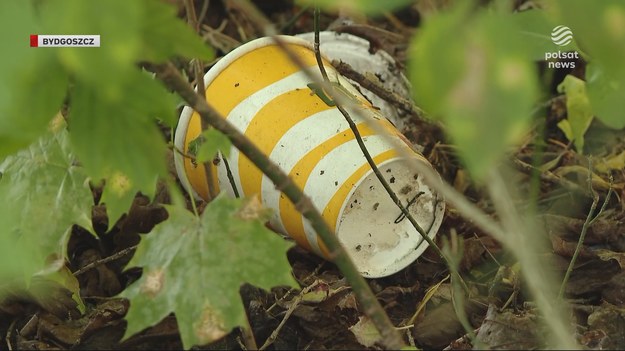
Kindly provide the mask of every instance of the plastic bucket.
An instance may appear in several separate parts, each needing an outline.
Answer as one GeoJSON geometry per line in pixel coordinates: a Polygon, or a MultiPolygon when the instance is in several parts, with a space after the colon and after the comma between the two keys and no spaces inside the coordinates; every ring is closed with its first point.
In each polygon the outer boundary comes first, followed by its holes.
{"type": "MultiPolygon", "coordinates": [[[[332,103],[309,87],[311,81],[270,38],[260,38],[244,44],[224,57],[207,72],[204,78],[207,101],[223,116],[250,139],[291,177],[304,190],[343,245],[363,276],[372,278],[390,275],[408,266],[429,246],[391,200],[366,161],[344,117],[332,103]]],[[[324,64],[331,81],[337,82],[356,102],[347,107],[372,157],[393,189],[429,236],[434,237],[443,219],[444,203],[405,163],[391,144],[372,127],[371,123],[376,123],[394,137],[401,140],[414,159],[429,164],[426,159],[412,148],[406,140],[355,88],[336,72],[326,60],[324,64]]],[[[300,245],[325,258],[329,258],[328,252],[310,224],[287,198],[276,189],[274,184],[233,146],[227,161],[227,167],[220,153],[210,169],[214,174],[215,188],[235,196],[227,174],[227,168],[231,171],[238,194],[247,197],[257,194],[264,205],[275,212],[269,224],[275,230],[291,237],[300,245]]],[[[176,152],[175,163],[178,175],[184,187],[196,197],[207,198],[208,188],[204,167],[176,152]]],[[[175,135],[175,146],[188,153],[189,143],[197,138],[201,132],[200,116],[189,107],[184,107],[175,135]]],[[[290,49],[315,75],[320,76],[311,43],[299,38],[282,36],[290,49]]]]}

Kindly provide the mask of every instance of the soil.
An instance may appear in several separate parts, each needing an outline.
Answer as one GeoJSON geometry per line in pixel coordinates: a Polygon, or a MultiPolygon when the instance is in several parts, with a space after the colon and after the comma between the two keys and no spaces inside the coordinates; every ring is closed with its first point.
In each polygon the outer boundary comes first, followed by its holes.
{"type": "MultiPolygon", "coordinates": [[[[0,349],[182,349],[175,315],[169,315],[158,324],[122,341],[129,302],[115,296],[141,276],[141,269],[126,267],[135,247],[154,226],[168,217],[162,205],[170,200],[163,186],[152,200],[138,194],[129,213],[108,230],[106,212],[101,205],[93,208],[93,223],[98,239],[80,227],[75,227],[68,245],[68,268],[78,279],[87,311],[80,313],[68,292],[61,288],[48,290],[52,297],[42,302],[34,296],[23,296],[7,301],[0,306],[0,349]]],[[[298,247],[294,247],[287,253],[293,272],[302,289],[324,293],[318,298],[308,299],[300,291],[279,286],[267,291],[246,284],[240,290],[254,338],[259,347],[269,339],[268,349],[376,349],[381,347],[367,338],[367,333],[352,327],[363,317],[353,293],[339,270],[332,264],[298,247]]],[[[436,242],[455,234],[463,241],[463,255],[458,269],[473,292],[464,306],[470,329],[484,345],[494,348],[515,349],[542,348],[544,339],[537,326],[540,318],[525,292],[523,280],[511,255],[449,205],[436,242]]],[[[574,151],[556,124],[566,116],[565,99],[554,90],[565,74],[580,74],[579,67],[576,72],[561,70],[546,81],[553,95],[545,105],[546,123],[542,136],[531,139],[508,156],[518,171],[510,180],[518,183],[520,192],[529,192],[531,174],[540,174],[540,188],[538,196],[539,220],[551,245],[554,267],[547,267],[563,275],[573,254],[593,200],[587,193],[587,158],[574,151]],[[537,146],[538,139],[543,147],[541,166],[550,163],[550,169],[538,173],[531,167],[537,146]]],[[[575,268],[565,289],[565,297],[570,304],[578,342],[588,348],[625,348],[625,276],[623,272],[625,241],[623,202],[625,175],[622,168],[612,171],[613,194],[601,211],[601,216],[589,228],[575,268]]],[[[476,347],[454,309],[448,268],[430,249],[416,261],[395,275],[367,281],[394,324],[399,327],[407,343],[420,348],[466,349],[476,347]]],[[[413,5],[377,18],[339,14],[322,14],[320,26],[354,34],[370,41],[372,51],[385,50],[405,69],[407,45],[424,18],[449,1],[420,1],[413,5]]],[[[415,114],[405,113],[407,121],[403,133],[410,141],[423,147],[423,153],[447,182],[488,213],[493,213],[493,205],[481,187],[471,182],[438,124],[425,121],[415,114]]],[[[221,56],[244,42],[262,35],[248,14],[228,1],[210,1],[206,12],[201,11],[205,1],[197,0],[194,5],[203,25],[201,31],[221,56]]],[[[305,9],[287,0],[254,2],[283,34],[309,33],[313,28],[312,8],[305,9]]],[[[625,149],[625,133],[612,131],[594,121],[588,135],[588,148],[601,156],[616,155],[625,149]]],[[[193,349],[244,349],[244,336],[238,328],[222,339],[207,345],[195,345],[193,349]]],[[[609,190],[608,175],[599,173],[593,189],[598,199],[597,214],[609,190]]],[[[179,16],[185,19],[184,2],[171,0],[179,9],[179,16]]],[[[93,189],[96,204],[101,190],[93,189]]]]}

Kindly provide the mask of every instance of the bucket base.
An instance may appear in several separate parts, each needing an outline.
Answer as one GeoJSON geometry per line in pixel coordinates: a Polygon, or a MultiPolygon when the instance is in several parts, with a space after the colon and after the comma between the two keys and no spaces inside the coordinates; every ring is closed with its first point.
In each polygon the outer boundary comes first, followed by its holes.
{"type": "MultiPolygon", "coordinates": [[[[350,196],[338,225],[337,236],[363,276],[370,278],[378,278],[396,273],[417,259],[429,246],[419,233],[392,200],[374,173],[370,172],[357,186],[350,196]]],[[[434,237],[442,221],[444,209],[444,202],[437,198],[434,191],[424,184],[418,176],[400,159],[393,159],[378,167],[384,177],[407,209],[430,238],[434,237]]]]}

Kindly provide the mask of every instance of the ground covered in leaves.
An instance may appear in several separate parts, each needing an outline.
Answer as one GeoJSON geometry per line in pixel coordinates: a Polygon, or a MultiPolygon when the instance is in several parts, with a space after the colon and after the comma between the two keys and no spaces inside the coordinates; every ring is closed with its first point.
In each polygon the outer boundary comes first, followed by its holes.
{"type": "MultiPolygon", "coordinates": [[[[93,208],[93,226],[98,234],[98,239],[76,225],[68,246],[68,273],[78,277],[80,293],[87,311],[81,314],[68,291],[48,288],[46,300],[26,295],[6,302],[0,308],[0,349],[178,349],[182,347],[176,316],[172,314],[156,325],[122,341],[129,302],[116,296],[141,275],[141,269],[126,267],[141,237],[169,216],[162,206],[170,201],[163,187],[152,201],[141,195],[137,196],[129,213],[110,228],[104,207],[93,208]]],[[[623,203],[625,179],[625,133],[610,131],[595,120],[586,137],[587,146],[597,156],[592,173],[592,188],[598,199],[595,214],[601,214],[589,227],[575,268],[565,289],[565,296],[571,304],[578,342],[589,348],[625,348],[625,238],[623,203]],[[614,195],[599,209],[611,187],[614,195]]],[[[293,247],[287,255],[300,288],[276,287],[269,292],[246,284],[240,291],[257,346],[272,349],[347,349],[376,348],[375,339],[361,320],[362,315],[353,293],[335,266],[297,247],[293,247]]],[[[557,264],[550,268],[562,276],[573,254],[593,200],[588,189],[589,168],[587,158],[575,152],[556,124],[566,116],[565,98],[554,89],[567,73],[583,73],[584,65],[580,61],[575,72],[561,71],[548,78],[552,96],[545,104],[547,120],[544,130],[537,129],[527,142],[508,156],[519,172],[510,181],[517,182],[524,193],[529,191],[531,174],[536,173],[540,180],[537,206],[551,246],[557,264]],[[532,167],[538,146],[534,140],[543,140],[539,168],[532,167]]],[[[454,230],[462,240],[464,253],[459,270],[474,293],[464,306],[471,325],[480,340],[492,348],[540,348],[543,341],[536,328],[540,318],[525,295],[518,265],[496,242],[449,207],[437,239],[448,236],[454,230]]],[[[418,348],[466,349],[473,347],[454,310],[447,266],[430,250],[405,269],[389,277],[369,280],[369,284],[395,325],[401,329],[407,341],[418,348]]],[[[322,15],[321,27],[351,33],[370,40],[370,51],[385,50],[404,68],[408,42],[432,7],[446,2],[424,2],[378,18],[343,18],[339,15],[322,15]]],[[[492,206],[482,190],[468,179],[440,127],[402,110],[405,124],[404,133],[411,141],[423,147],[423,152],[445,180],[487,212],[492,213],[492,206]]],[[[204,38],[223,55],[244,42],[262,35],[240,9],[228,6],[228,1],[196,1],[204,38]],[[203,3],[211,3],[204,11],[203,3]]],[[[283,34],[295,34],[313,31],[312,8],[305,9],[285,1],[255,1],[283,34]]],[[[194,346],[198,349],[242,349],[249,336],[237,329],[213,344],[194,346]]],[[[96,201],[101,194],[97,188],[93,190],[96,201]]],[[[180,16],[184,17],[184,6],[180,3],[180,16]]]]}

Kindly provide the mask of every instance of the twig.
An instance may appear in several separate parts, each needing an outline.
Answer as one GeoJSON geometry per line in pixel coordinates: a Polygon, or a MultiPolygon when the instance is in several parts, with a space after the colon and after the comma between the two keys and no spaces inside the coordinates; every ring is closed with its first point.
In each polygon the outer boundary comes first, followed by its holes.
{"type": "Polygon", "coordinates": [[[562,299],[565,291],[566,285],[572,272],[586,235],[588,229],[603,212],[607,206],[613,190],[612,185],[612,178],[610,175],[610,188],[598,213],[594,215],[595,210],[599,200],[599,195],[594,190],[592,186],[592,161],[589,159],[589,173],[588,178],[589,190],[593,196],[593,200],[585,221],[584,221],[580,235],[576,247],[561,284],[558,295],[558,299],[562,299]]]}
{"type": "MultiPolygon", "coordinates": [[[[206,180],[208,191],[208,201],[212,200],[217,195],[214,183],[214,175],[212,171],[212,167],[210,160],[202,163],[206,176],[206,180]]],[[[202,61],[195,58],[193,67],[195,75],[196,87],[197,91],[204,95],[205,95],[204,77],[204,66],[202,61]]],[[[193,0],[185,0],[185,7],[186,9],[188,22],[192,26],[196,33],[201,36],[200,29],[200,25],[197,19],[193,0]]],[[[208,126],[203,119],[201,122],[201,130],[207,130],[208,126]]]]}
{"type": "Polygon", "coordinates": [[[85,266],[79,270],[73,273],[74,276],[78,276],[98,266],[115,260],[127,255],[137,248],[138,245],[135,245],[124,249],[110,256],[100,259],[89,264],[85,266]]]}
{"type": "Polygon", "coordinates": [[[560,177],[556,175],[550,171],[543,171],[515,157],[513,161],[516,168],[525,173],[531,173],[535,171],[538,171],[541,180],[560,185],[567,190],[578,194],[582,194],[588,196],[592,196],[592,192],[585,190],[576,184],[564,178],[560,177]]]}
{"type": "Polygon", "coordinates": [[[317,281],[309,286],[301,290],[301,292],[291,300],[291,304],[287,310],[284,316],[278,326],[277,326],[259,349],[260,350],[264,350],[274,342],[278,336],[280,331],[290,316],[295,310],[299,305],[304,295],[306,294],[318,286],[317,281]]]}
{"type": "Polygon", "coordinates": [[[9,351],[12,351],[13,349],[11,342],[11,341],[13,330],[17,321],[17,318],[14,318],[10,324],[7,330],[7,333],[5,337],[6,344],[9,351]]]}
{"type": "Polygon", "coordinates": [[[420,120],[429,124],[433,124],[435,121],[427,119],[425,111],[416,106],[413,102],[400,96],[396,93],[388,90],[379,83],[369,78],[363,74],[354,70],[349,64],[339,60],[333,60],[332,64],[337,70],[342,75],[356,82],[366,89],[370,91],[386,101],[414,116],[420,120]]]}
{"type": "Polygon", "coordinates": [[[169,144],[168,147],[185,158],[186,158],[192,161],[196,161],[196,157],[193,155],[186,153],[175,145],[173,144],[169,144]]]}
{"type": "Polygon", "coordinates": [[[242,339],[243,339],[243,343],[244,345],[247,350],[257,350],[258,348],[255,338],[252,332],[252,328],[251,327],[248,319],[246,315],[245,321],[246,325],[244,327],[240,327],[242,339]]]}
{"type": "Polygon", "coordinates": [[[199,34],[200,28],[200,27],[207,13],[208,8],[209,6],[210,0],[204,0],[202,6],[200,10],[200,15],[198,16],[197,23],[197,31],[199,34]]]}
{"type": "Polygon", "coordinates": [[[333,261],[343,273],[352,287],[367,316],[371,318],[383,337],[383,342],[386,347],[393,349],[400,349],[404,344],[400,335],[394,328],[388,317],[365,281],[341,245],[338,239],[330,229],[319,212],[313,205],[311,201],[280,167],[273,162],[254,144],[207,103],[206,99],[191,88],[188,83],[171,63],[153,66],[158,78],[162,81],[171,89],[179,94],[205,121],[228,137],[234,146],[260,169],[275,184],[277,189],[283,192],[296,208],[310,223],[328,248],[333,261]]]}

